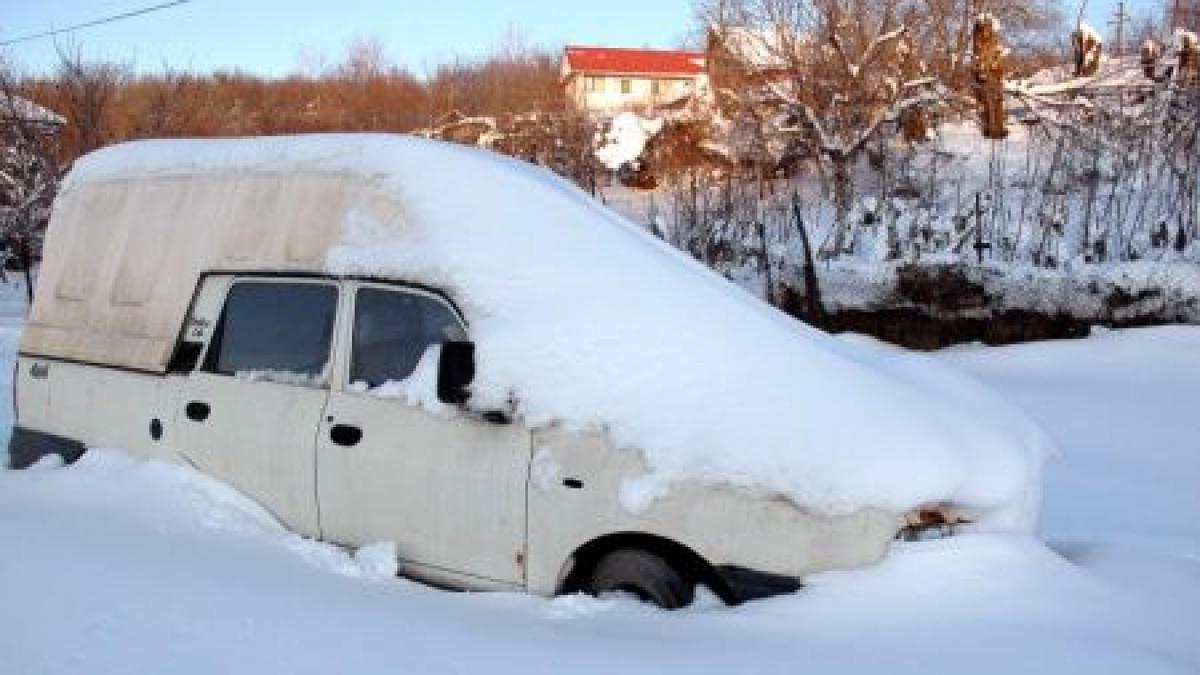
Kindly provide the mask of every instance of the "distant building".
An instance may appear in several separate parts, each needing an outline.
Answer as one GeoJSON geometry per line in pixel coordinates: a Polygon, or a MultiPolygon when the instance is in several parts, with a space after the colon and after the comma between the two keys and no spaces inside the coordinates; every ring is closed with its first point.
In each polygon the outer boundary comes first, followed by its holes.
{"type": "Polygon", "coordinates": [[[579,109],[590,112],[605,113],[630,110],[637,111],[679,107],[699,96],[704,96],[707,89],[706,59],[704,52],[570,46],[564,49],[561,80],[569,101],[579,109]]]}

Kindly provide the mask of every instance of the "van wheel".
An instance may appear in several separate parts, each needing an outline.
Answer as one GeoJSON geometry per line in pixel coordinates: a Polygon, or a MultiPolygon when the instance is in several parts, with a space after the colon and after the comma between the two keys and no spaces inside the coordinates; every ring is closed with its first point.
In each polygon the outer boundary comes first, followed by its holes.
{"type": "Polygon", "coordinates": [[[696,584],[682,575],[659,555],[640,549],[620,549],[604,555],[596,564],[585,590],[593,596],[608,592],[627,592],[635,595],[644,602],[649,602],[665,609],[678,609],[689,605],[694,597],[696,584]]]}

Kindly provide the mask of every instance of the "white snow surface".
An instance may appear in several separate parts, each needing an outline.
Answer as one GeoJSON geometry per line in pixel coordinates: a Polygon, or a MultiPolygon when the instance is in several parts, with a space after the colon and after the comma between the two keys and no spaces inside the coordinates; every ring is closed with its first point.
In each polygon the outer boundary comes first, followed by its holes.
{"type": "Polygon", "coordinates": [[[385,135],[321,135],[234,140],[144,141],[104,149],[78,161],[66,184],[109,179],[214,172],[346,171],[365,176],[399,200],[403,214],[397,222],[376,222],[359,209],[347,215],[341,242],[328,254],[327,271],[402,279],[443,289],[461,305],[478,351],[472,404],[484,409],[511,405],[532,426],[550,423],[606,430],[616,445],[643,451],[650,472],[621,491],[629,507],[641,508],[681,479],[768,489],[811,509],[838,514],[870,506],[901,512],[929,502],[951,501],[977,514],[983,527],[1028,529],[1036,519],[1040,467],[1051,443],[1020,413],[974,381],[923,356],[879,353],[834,339],[773,310],[545,170],[483,151],[414,138],[385,135]]]}
{"type": "Polygon", "coordinates": [[[328,369],[330,364],[326,364],[320,373],[316,374],[301,373],[277,370],[244,370],[235,372],[235,377],[252,382],[268,382],[313,388],[319,388],[327,386],[329,381],[328,369]]]}
{"type": "MultiPolygon", "coordinates": [[[[601,673],[824,673],[830,675],[988,675],[1085,673],[1135,675],[1190,675],[1200,671],[1200,510],[1197,402],[1200,398],[1200,327],[1105,331],[1089,339],[997,348],[968,347],[943,352],[936,357],[974,374],[1042,422],[1062,453],[1048,468],[1042,533],[1049,547],[1026,535],[983,533],[895,546],[884,562],[874,568],[816,575],[801,592],[727,609],[706,596],[683,612],[662,612],[621,597],[568,596],[550,600],[518,594],[448,593],[389,577],[390,544],[381,541],[353,554],[282,531],[251,501],[186,467],[134,462],[115,451],[94,451],[74,465],[0,474],[0,672],[45,675],[161,673],[184,675],[219,673],[601,673]]],[[[3,312],[17,306],[0,293],[0,379],[8,377],[19,321],[3,312]]],[[[0,388],[0,430],[10,426],[7,381],[0,388]]],[[[900,354],[898,349],[850,336],[861,349],[900,354]]]]}

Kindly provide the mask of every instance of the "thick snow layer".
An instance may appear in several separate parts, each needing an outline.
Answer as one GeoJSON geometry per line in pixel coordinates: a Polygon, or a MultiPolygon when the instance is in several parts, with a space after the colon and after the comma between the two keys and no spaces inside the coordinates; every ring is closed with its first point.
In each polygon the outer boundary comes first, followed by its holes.
{"type": "Polygon", "coordinates": [[[478,371],[472,403],[484,409],[511,405],[532,425],[560,422],[570,427],[606,429],[616,445],[642,450],[651,472],[623,490],[630,506],[643,506],[675,482],[686,479],[767,488],[815,510],[843,512],[871,506],[902,512],[927,502],[950,501],[968,508],[993,527],[1029,527],[1036,517],[1040,468],[1049,442],[1036,427],[977,383],[922,356],[878,354],[849,345],[776,312],[546,171],[482,151],[411,138],[375,135],[333,135],[235,140],[137,142],[100,151],[80,160],[66,182],[221,171],[270,172],[301,170],[346,171],[366,176],[400,202],[402,214],[395,222],[376,222],[362,209],[347,214],[342,240],[327,256],[329,272],[398,278],[444,289],[462,306],[477,346],[478,371]]]}
{"type": "MultiPolygon", "coordinates": [[[[1054,341],[991,349],[979,347],[954,348],[939,354],[946,361],[995,386],[1053,434],[1061,453],[1047,466],[1046,491],[1059,497],[1046,499],[1040,531],[1054,542],[1096,550],[1093,542],[1142,546],[1200,563],[1200,415],[1200,326],[1173,326],[1112,332],[1096,328],[1087,341],[1054,341]]],[[[1155,583],[1150,577],[1130,583],[1155,583]]],[[[1200,584],[1196,585],[1196,600],[1200,601],[1200,584]]]]}
{"type": "MultiPolygon", "coordinates": [[[[897,546],[879,567],[813,576],[801,592],[728,609],[708,599],[678,613],[661,612],[622,597],[545,599],[514,594],[451,593],[385,577],[386,542],[351,553],[283,533],[253,504],[185,467],[135,463],[114,452],[97,452],[74,466],[0,474],[0,671],[46,675],[141,673],[205,674],[212,673],[578,673],[788,673],[932,675],[1042,673],[1190,675],[1200,671],[1200,502],[1195,404],[1200,398],[1200,328],[1106,332],[1091,339],[999,348],[960,348],[937,356],[971,372],[1039,418],[1063,452],[1049,470],[1042,530],[1050,548],[1022,535],[978,534],[897,546]]],[[[14,335],[3,333],[0,348],[10,355],[14,335]]]]}

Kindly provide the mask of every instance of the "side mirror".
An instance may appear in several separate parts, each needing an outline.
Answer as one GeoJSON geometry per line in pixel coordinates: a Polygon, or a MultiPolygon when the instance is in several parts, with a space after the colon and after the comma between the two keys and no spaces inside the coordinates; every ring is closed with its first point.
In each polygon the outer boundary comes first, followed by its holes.
{"type": "Polygon", "coordinates": [[[474,343],[462,341],[442,343],[438,369],[437,394],[439,400],[443,403],[460,406],[466,403],[470,396],[468,388],[475,376],[474,343]]]}

